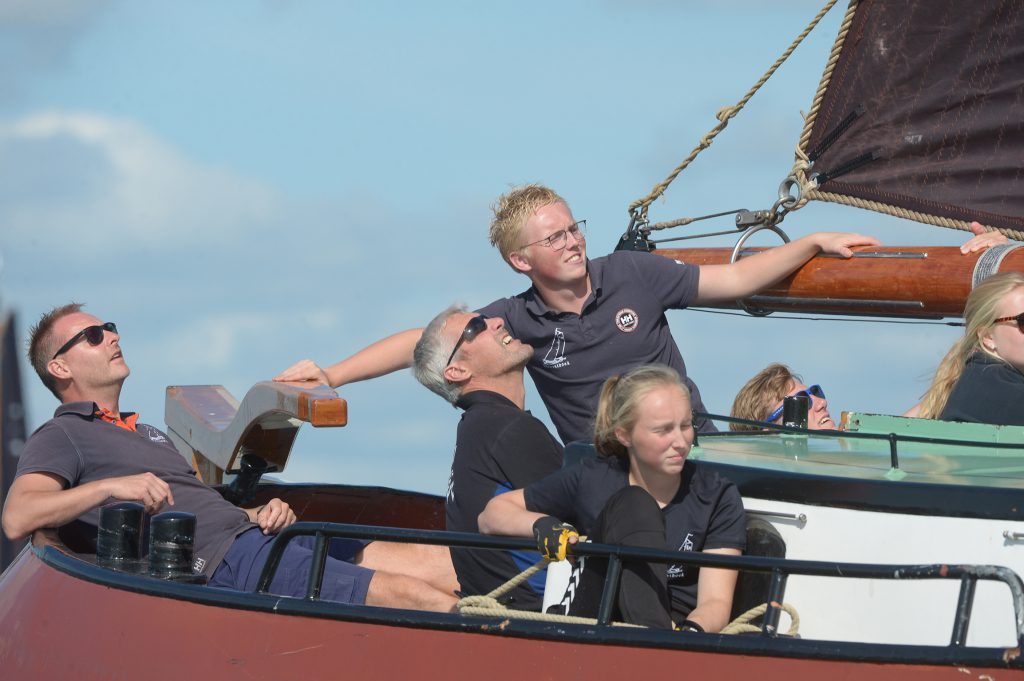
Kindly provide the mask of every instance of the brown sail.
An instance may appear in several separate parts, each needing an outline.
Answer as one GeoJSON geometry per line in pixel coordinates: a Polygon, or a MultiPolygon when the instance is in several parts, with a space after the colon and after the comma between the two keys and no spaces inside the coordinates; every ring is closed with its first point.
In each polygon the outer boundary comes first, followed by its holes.
{"type": "Polygon", "coordinates": [[[893,214],[935,225],[964,228],[974,219],[1018,239],[1024,238],[1024,2],[964,2],[960,0],[929,0],[923,3],[862,0],[857,4],[835,65],[823,78],[826,87],[817,94],[800,147],[812,164],[805,171],[819,186],[807,198],[832,201],[893,214]]]}

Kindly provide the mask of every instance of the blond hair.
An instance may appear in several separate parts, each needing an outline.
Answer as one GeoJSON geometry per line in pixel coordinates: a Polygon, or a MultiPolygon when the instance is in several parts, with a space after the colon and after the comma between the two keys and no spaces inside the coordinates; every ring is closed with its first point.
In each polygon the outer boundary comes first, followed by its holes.
{"type": "MultiPolygon", "coordinates": [[[[772,363],[749,380],[736,395],[730,413],[731,417],[764,422],[774,409],[776,404],[784,399],[793,383],[803,381],[800,377],[792,372],[787,366],[779,363],[772,363]]],[[[759,430],[757,426],[744,424],[730,423],[730,429],[734,431],[759,430]]]]}
{"type": "Polygon", "coordinates": [[[506,262],[512,267],[510,257],[512,253],[522,247],[522,231],[530,217],[542,207],[556,203],[566,204],[565,200],[553,190],[540,184],[528,184],[514,188],[499,197],[492,206],[494,217],[491,223],[489,234],[490,243],[497,248],[506,262]]]}
{"type": "Polygon", "coordinates": [[[1016,272],[1006,272],[991,276],[975,287],[967,298],[964,314],[965,326],[964,335],[956,341],[937,367],[931,386],[922,398],[921,405],[918,415],[921,418],[938,419],[944,410],[954,386],[962,374],[968,358],[973,354],[980,351],[1001,360],[999,356],[981,343],[981,337],[993,327],[999,304],[1003,298],[1017,288],[1024,286],[1024,274],[1016,272]]]}
{"type": "Polygon", "coordinates": [[[600,455],[628,459],[628,451],[616,436],[615,432],[619,427],[630,431],[638,419],[637,409],[640,401],[652,390],[663,387],[679,387],[689,402],[690,398],[689,391],[675,370],[663,364],[649,364],[637,367],[623,374],[610,377],[604,383],[599,400],[595,420],[595,447],[600,455]]]}

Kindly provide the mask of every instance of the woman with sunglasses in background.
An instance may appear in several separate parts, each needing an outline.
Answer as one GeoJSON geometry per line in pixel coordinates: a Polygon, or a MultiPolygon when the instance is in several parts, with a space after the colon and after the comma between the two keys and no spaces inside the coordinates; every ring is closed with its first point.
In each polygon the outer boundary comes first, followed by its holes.
{"type": "MultiPolygon", "coordinates": [[[[829,412],[827,399],[824,392],[819,385],[806,386],[800,377],[783,364],[773,363],[750,379],[737,394],[730,413],[732,417],[767,423],[782,424],[782,405],[785,397],[804,394],[809,398],[808,421],[807,428],[811,430],[826,429],[835,429],[836,425],[829,412]]],[[[729,428],[734,431],[751,430],[760,430],[759,426],[745,424],[731,423],[729,428]]]]}
{"type": "Polygon", "coordinates": [[[1024,273],[1008,272],[991,276],[976,287],[968,297],[965,309],[965,334],[952,347],[937,368],[932,384],[923,397],[917,416],[924,418],[1008,425],[1024,425],[1024,306],[1024,273]]]}
{"type": "MultiPolygon", "coordinates": [[[[739,555],[746,544],[746,520],[741,498],[735,484],[686,459],[695,438],[689,392],[674,369],[652,363],[606,379],[597,406],[594,441],[598,454],[525,487],[492,498],[478,519],[481,533],[536,537],[539,549],[549,557],[564,558],[567,544],[575,543],[581,533],[596,542],[649,548],[739,555]]],[[[650,627],[716,632],[728,623],[736,577],[734,570],[625,561],[613,618],[650,627]]],[[[594,617],[598,609],[608,561],[591,557],[576,568],[563,604],[573,616],[594,617]]]]}

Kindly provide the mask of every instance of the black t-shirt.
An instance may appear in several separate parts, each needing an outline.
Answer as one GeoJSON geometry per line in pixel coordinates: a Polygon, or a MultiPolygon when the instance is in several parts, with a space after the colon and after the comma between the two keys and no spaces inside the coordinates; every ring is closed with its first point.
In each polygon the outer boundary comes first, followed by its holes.
{"type": "Polygon", "coordinates": [[[940,416],[940,420],[983,423],[1001,425],[1024,425],[1024,375],[1013,366],[984,352],[977,352],[967,360],[963,373],[956,383],[940,416]]]}
{"type": "MultiPolygon", "coordinates": [[[[745,515],[740,495],[734,484],[695,462],[686,461],[679,490],[671,502],[662,509],[666,525],[666,549],[688,551],[728,548],[744,550],[746,538],[745,515]]],[[[527,510],[554,516],[573,525],[584,535],[592,533],[601,510],[614,493],[629,485],[628,462],[620,458],[600,456],[586,459],[527,487],[524,491],[527,510]]],[[[681,620],[695,608],[697,600],[697,579],[699,570],[673,564],[668,567],[667,573],[674,619],[681,620]]]]}
{"type": "MultiPolygon", "coordinates": [[[[211,576],[237,535],[255,525],[250,522],[245,511],[230,504],[217,492],[200,481],[191,467],[160,430],[147,424],[138,423],[134,432],[94,417],[97,406],[91,402],[75,402],[60,406],[51,420],[41,426],[27,441],[19,459],[17,475],[44,472],[56,475],[66,481],[65,489],[103,479],[141,474],[149,471],[169,484],[175,504],[161,509],[193,513],[197,519],[194,553],[194,570],[211,576]]],[[[99,507],[80,515],[79,521],[98,526],[99,507]]],[[[131,413],[123,412],[121,418],[126,418],[131,413]]]]}
{"type": "MultiPolygon", "coordinates": [[[[477,519],[489,500],[498,494],[524,487],[559,469],[562,463],[562,447],[541,422],[503,396],[490,391],[474,391],[462,397],[456,405],[465,410],[459,425],[446,505],[446,527],[450,531],[478,532],[477,519]]],[[[524,552],[504,552],[451,548],[452,558],[463,592],[472,595],[486,594],[540,559],[539,554],[524,552]]],[[[510,593],[514,600],[508,604],[515,608],[540,610],[545,573],[541,572],[510,593]]]]}

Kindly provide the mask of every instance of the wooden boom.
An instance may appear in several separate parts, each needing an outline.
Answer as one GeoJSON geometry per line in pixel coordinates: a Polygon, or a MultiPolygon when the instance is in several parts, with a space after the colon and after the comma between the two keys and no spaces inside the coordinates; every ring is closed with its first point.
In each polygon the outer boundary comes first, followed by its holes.
{"type": "MultiPolygon", "coordinates": [[[[759,294],[745,301],[750,308],[770,311],[929,318],[961,317],[976,273],[1013,271],[1024,272],[1024,247],[995,247],[980,254],[963,255],[957,247],[883,247],[855,249],[854,258],[846,259],[835,256],[817,256],[789,277],[759,294]]],[[[692,249],[656,249],[654,253],[683,262],[701,265],[727,264],[733,250],[728,248],[696,248],[692,249]]],[[[742,250],[740,257],[747,257],[767,249],[751,248],[742,250]]],[[[709,306],[722,308],[741,307],[737,303],[731,301],[709,306]]]]}
{"type": "Polygon", "coordinates": [[[240,403],[222,385],[168,386],[166,393],[165,419],[172,442],[185,457],[190,460],[208,484],[220,483],[224,472],[233,469],[242,454],[254,453],[283,471],[300,425],[305,421],[316,427],[334,427],[347,425],[347,403],[329,387],[307,383],[284,383],[267,381],[254,384],[240,403]]]}

